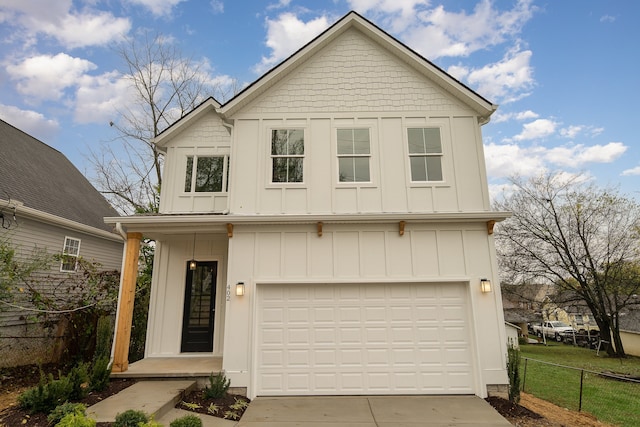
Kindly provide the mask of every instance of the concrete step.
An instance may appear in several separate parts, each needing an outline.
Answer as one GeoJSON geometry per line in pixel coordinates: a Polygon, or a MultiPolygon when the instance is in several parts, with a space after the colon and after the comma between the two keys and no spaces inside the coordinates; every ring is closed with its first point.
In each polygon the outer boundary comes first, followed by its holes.
{"type": "Polygon", "coordinates": [[[140,381],[115,395],[87,408],[87,415],[98,422],[114,422],[116,415],[130,409],[140,410],[151,416],[156,420],[162,417],[168,412],[188,393],[197,386],[195,380],[160,380],[158,381],[140,381]]]}

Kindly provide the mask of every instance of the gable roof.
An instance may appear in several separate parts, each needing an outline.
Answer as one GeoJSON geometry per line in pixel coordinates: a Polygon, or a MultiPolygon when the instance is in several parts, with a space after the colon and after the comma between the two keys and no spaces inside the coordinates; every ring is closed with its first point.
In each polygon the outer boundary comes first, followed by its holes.
{"type": "Polygon", "coordinates": [[[497,105],[492,103],[444,71],[439,67],[396,39],[356,12],[351,11],[322,33],[255,81],[222,105],[210,97],[159,134],[154,141],[160,148],[175,135],[188,123],[198,118],[203,113],[212,109],[223,117],[229,117],[280,81],[317,52],[332,41],[351,28],[355,28],[362,32],[417,71],[462,102],[478,114],[481,119],[481,124],[488,122],[491,115],[497,109],[497,105]]]}
{"type": "Polygon", "coordinates": [[[22,203],[25,207],[91,227],[106,231],[112,231],[112,227],[104,223],[103,217],[119,216],[117,212],[62,153],[0,119],[0,193],[0,200],[22,203]]]}
{"type": "Polygon", "coordinates": [[[437,66],[396,39],[356,12],[351,11],[329,28],[278,65],[269,71],[222,106],[220,112],[226,116],[230,116],[281,80],[318,51],[352,27],[357,29],[430,80],[478,113],[484,124],[488,121],[491,114],[496,110],[497,106],[472,90],[437,66]]]}

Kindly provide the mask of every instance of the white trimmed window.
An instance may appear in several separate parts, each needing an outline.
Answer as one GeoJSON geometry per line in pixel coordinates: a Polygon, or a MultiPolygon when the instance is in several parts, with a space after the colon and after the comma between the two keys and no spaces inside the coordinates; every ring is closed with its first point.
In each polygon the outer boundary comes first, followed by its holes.
{"type": "Polygon", "coordinates": [[[304,181],[304,129],[273,129],[271,133],[271,156],[272,170],[271,183],[300,183],[304,181]]]}
{"type": "Polygon", "coordinates": [[[77,264],[77,260],[79,256],[80,240],[68,237],[65,237],[60,270],[63,272],[72,272],[76,271],[77,264]]]}
{"type": "Polygon", "coordinates": [[[229,156],[188,156],[187,159],[184,192],[228,192],[228,172],[229,156]]]}
{"type": "Polygon", "coordinates": [[[442,164],[442,157],[443,155],[440,130],[439,128],[408,128],[408,149],[412,182],[443,181],[442,164]]]}
{"type": "Polygon", "coordinates": [[[353,129],[337,129],[337,154],[338,158],[339,182],[371,182],[370,165],[371,153],[369,128],[355,128],[353,129]]]}

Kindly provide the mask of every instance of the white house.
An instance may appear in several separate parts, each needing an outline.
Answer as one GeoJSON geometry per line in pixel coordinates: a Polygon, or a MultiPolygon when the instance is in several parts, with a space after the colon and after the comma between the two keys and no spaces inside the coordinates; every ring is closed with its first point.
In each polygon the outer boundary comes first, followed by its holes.
{"type": "Polygon", "coordinates": [[[186,365],[195,356],[218,358],[233,387],[245,387],[249,397],[264,395],[434,394],[475,394],[483,397],[507,384],[505,353],[506,338],[493,239],[493,225],[509,214],[491,211],[480,128],[497,107],[353,11],[222,106],[210,98],[161,134],[155,144],[167,155],[159,215],[105,219],[127,231],[128,243],[114,356],[114,371],[128,370],[126,354],[137,249],[142,234],[157,240],[145,358],[183,358],[186,365]],[[492,286],[491,291],[481,292],[481,279],[492,286]]]}

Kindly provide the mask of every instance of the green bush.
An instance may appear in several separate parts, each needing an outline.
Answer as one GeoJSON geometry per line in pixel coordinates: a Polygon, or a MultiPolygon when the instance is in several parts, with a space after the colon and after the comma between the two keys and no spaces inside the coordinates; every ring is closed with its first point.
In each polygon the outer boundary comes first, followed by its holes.
{"type": "Polygon", "coordinates": [[[209,386],[205,386],[204,393],[205,398],[209,399],[214,398],[220,398],[226,395],[230,385],[230,380],[228,380],[223,372],[216,375],[212,373],[209,378],[209,386]]]}
{"type": "Polygon", "coordinates": [[[141,422],[143,424],[148,422],[149,418],[144,412],[137,410],[128,410],[124,412],[116,415],[114,427],[138,427],[141,422]]]}
{"type": "Polygon", "coordinates": [[[203,426],[202,422],[200,418],[194,415],[186,415],[175,420],[170,423],[170,427],[201,427],[203,426]]]}
{"type": "Polygon", "coordinates": [[[27,410],[32,413],[48,413],[68,400],[71,393],[72,387],[69,381],[68,377],[62,376],[56,381],[51,373],[47,378],[41,370],[40,380],[38,385],[32,388],[27,390],[18,396],[18,402],[20,407],[27,410]]]}
{"type": "Polygon", "coordinates": [[[65,416],[69,414],[82,415],[86,415],[86,406],[80,403],[68,403],[68,402],[58,406],[48,415],[47,419],[50,425],[54,425],[60,422],[65,416]]]}
{"type": "Polygon", "coordinates": [[[77,414],[69,413],[62,418],[59,423],[54,426],[57,427],[96,427],[96,421],[92,419],[88,418],[83,414],[77,414]]]}
{"type": "Polygon", "coordinates": [[[96,345],[94,355],[93,357],[94,363],[99,359],[105,357],[109,358],[111,351],[111,340],[113,333],[112,319],[107,316],[101,316],[98,320],[97,324],[96,339],[96,345]]]}
{"type": "Polygon", "coordinates": [[[87,385],[89,381],[88,371],[88,365],[84,363],[80,363],[72,368],[68,375],[68,380],[70,389],[69,394],[67,398],[71,400],[79,400],[85,397],[89,391],[87,385]]]}
{"type": "Polygon", "coordinates": [[[520,399],[520,362],[521,360],[519,348],[510,340],[508,347],[508,355],[507,368],[509,379],[509,400],[514,403],[519,403],[520,399]]]}
{"type": "Polygon", "coordinates": [[[110,361],[108,356],[101,356],[95,360],[91,370],[90,379],[90,384],[91,390],[102,391],[107,388],[110,380],[111,368],[109,365],[109,361],[110,361]]]}

